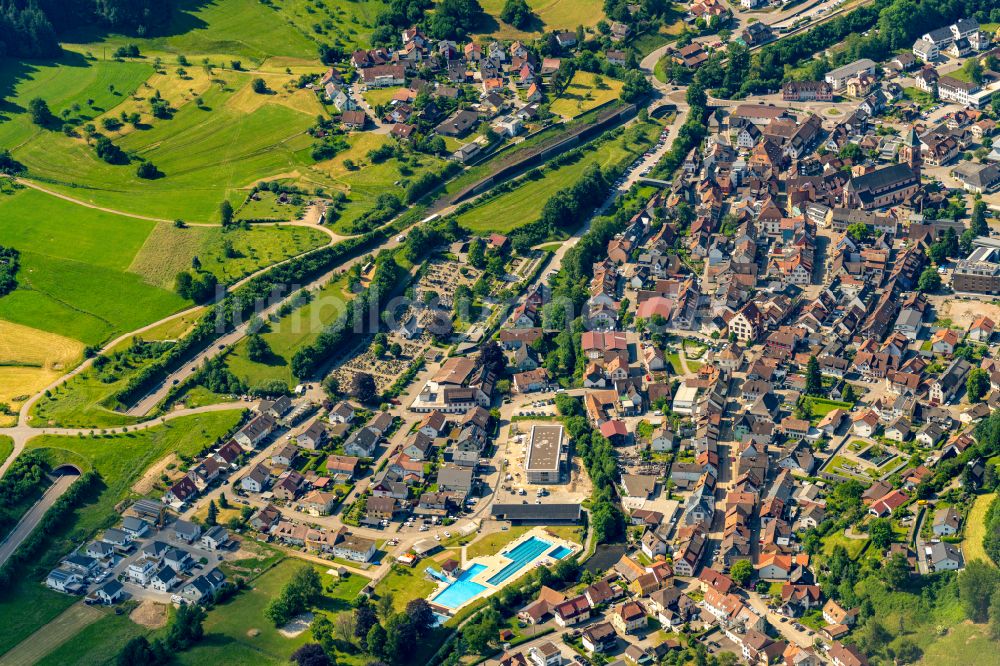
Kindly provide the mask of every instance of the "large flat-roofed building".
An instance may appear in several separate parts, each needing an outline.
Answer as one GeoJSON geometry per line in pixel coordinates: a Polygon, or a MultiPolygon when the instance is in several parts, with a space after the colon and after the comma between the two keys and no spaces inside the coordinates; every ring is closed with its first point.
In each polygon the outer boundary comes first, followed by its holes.
{"type": "Polygon", "coordinates": [[[958,262],[953,274],[952,287],[957,292],[990,293],[1000,293],[1000,248],[994,246],[994,243],[985,244],[989,239],[977,239],[977,246],[968,258],[958,262]]]}
{"type": "Polygon", "coordinates": [[[532,425],[525,462],[526,475],[529,483],[543,484],[560,482],[561,477],[561,468],[563,433],[563,425],[532,425]]]}

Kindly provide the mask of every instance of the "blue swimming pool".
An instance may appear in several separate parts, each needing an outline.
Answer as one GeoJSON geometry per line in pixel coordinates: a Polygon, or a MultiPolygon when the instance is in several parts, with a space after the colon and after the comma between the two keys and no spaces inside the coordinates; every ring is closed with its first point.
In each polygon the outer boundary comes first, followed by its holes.
{"type": "Polygon", "coordinates": [[[475,564],[464,571],[452,583],[433,598],[432,602],[449,609],[455,609],[486,590],[486,586],[470,581],[487,567],[481,564],[475,564]]]}
{"type": "Polygon", "coordinates": [[[487,580],[490,585],[499,585],[519,571],[551,547],[551,543],[536,537],[531,537],[513,549],[501,554],[512,561],[487,580]]]}
{"type": "Polygon", "coordinates": [[[554,559],[560,560],[572,553],[572,549],[565,546],[560,545],[555,548],[550,552],[549,552],[548,556],[554,559]]]}

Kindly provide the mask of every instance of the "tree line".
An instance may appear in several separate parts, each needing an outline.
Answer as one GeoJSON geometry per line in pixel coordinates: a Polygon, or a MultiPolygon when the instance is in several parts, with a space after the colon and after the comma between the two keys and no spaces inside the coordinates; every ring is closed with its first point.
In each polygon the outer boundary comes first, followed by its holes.
{"type": "Polygon", "coordinates": [[[151,35],[166,26],[173,12],[174,2],[169,0],[0,0],[0,55],[24,58],[45,58],[58,56],[61,52],[59,36],[84,26],[95,26],[130,35],[141,36],[151,35]]]}
{"type": "Polygon", "coordinates": [[[126,386],[114,395],[112,400],[121,406],[131,404],[162,380],[171,372],[207,346],[222,333],[230,331],[239,323],[247,320],[254,312],[258,304],[268,302],[275,293],[281,293],[294,286],[308,282],[353,254],[385,239],[389,229],[371,232],[304,255],[277,266],[230,293],[212,307],[199,321],[190,333],[179,341],[165,356],[146,366],[130,378],[126,386]]]}
{"type": "Polygon", "coordinates": [[[19,251],[10,247],[0,246],[0,297],[7,295],[17,287],[17,282],[16,277],[20,264],[19,265],[20,256],[19,251]]]}

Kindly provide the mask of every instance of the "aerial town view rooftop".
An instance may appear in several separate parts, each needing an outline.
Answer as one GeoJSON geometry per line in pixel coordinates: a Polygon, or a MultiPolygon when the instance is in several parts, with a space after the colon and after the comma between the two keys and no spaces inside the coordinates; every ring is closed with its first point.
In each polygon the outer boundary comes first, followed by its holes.
{"type": "Polygon", "coordinates": [[[300,666],[1000,666],[1000,4],[989,0],[0,0],[0,666],[296,664],[300,666]]]}

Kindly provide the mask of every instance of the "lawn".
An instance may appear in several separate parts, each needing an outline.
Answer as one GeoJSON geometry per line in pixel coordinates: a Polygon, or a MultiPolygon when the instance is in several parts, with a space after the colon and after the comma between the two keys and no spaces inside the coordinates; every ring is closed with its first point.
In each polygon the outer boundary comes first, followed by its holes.
{"type": "Polygon", "coordinates": [[[0,435],[0,464],[2,464],[10,455],[13,451],[14,442],[9,436],[4,435],[0,435]]]}
{"type": "MultiPolygon", "coordinates": [[[[263,615],[264,608],[277,595],[299,567],[312,565],[287,557],[271,569],[254,580],[249,589],[210,611],[204,624],[205,639],[191,650],[178,655],[178,663],[185,664],[253,663],[287,663],[292,652],[312,638],[308,630],[294,638],[285,638],[263,615]],[[253,657],[248,661],[243,661],[247,657],[253,657]]],[[[340,612],[349,611],[351,603],[370,580],[355,574],[342,581],[326,574],[326,567],[316,566],[321,575],[326,593],[324,600],[319,605],[318,610],[332,617],[340,612]]],[[[338,663],[364,663],[363,656],[338,654],[338,663]]]]}
{"type": "Polygon", "coordinates": [[[425,598],[433,592],[436,587],[436,583],[432,581],[422,572],[427,565],[425,561],[412,568],[408,568],[401,565],[396,565],[380,580],[375,589],[377,595],[382,596],[388,593],[392,595],[394,608],[398,611],[402,611],[408,602],[414,599],[425,598]]]}
{"type": "Polygon", "coordinates": [[[101,529],[110,526],[118,517],[115,506],[131,494],[130,488],[146,469],[169,452],[191,457],[226,434],[239,420],[239,411],[226,411],[181,418],[149,430],[96,438],[43,435],[28,442],[27,448],[44,450],[53,466],[69,461],[85,470],[96,469],[102,481],[93,492],[87,495],[78,510],[65,520],[62,526],[51,533],[40,556],[14,577],[15,583],[0,592],[0,617],[5,618],[4,631],[0,638],[0,655],[50,621],[74,602],[75,598],[51,591],[39,583],[60,558],[101,529]]]}
{"type": "Polygon", "coordinates": [[[812,406],[812,413],[814,418],[820,419],[824,417],[830,412],[838,408],[849,412],[853,407],[853,403],[838,401],[815,397],[809,397],[807,398],[812,406]]]}
{"type": "Polygon", "coordinates": [[[935,104],[935,98],[930,94],[913,87],[908,87],[903,89],[903,96],[907,99],[916,103],[920,108],[922,110],[929,108],[935,104]]]}
{"type": "Polygon", "coordinates": [[[610,101],[619,98],[623,85],[620,81],[588,72],[578,70],[564,91],[551,104],[551,112],[569,118],[573,118],[610,101]]]}
{"type": "MultiPolygon", "coordinates": [[[[17,275],[19,289],[0,300],[0,319],[64,336],[95,345],[116,333],[134,329],[183,307],[184,301],[171,291],[146,284],[139,276],[127,272],[130,265],[152,231],[154,223],[87,209],[35,190],[23,189],[11,195],[0,197],[0,244],[17,248],[21,253],[21,267],[17,275]]],[[[172,247],[161,247],[160,252],[172,252],[172,247]]]]}
{"type": "MultiPolygon", "coordinates": [[[[627,143],[625,138],[629,131],[615,138],[586,146],[583,155],[574,162],[542,171],[543,176],[535,179],[520,179],[517,187],[468,210],[457,217],[459,224],[475,233],[494,231],[504,233],[535,221],[547,200],[559,191],[574,185],[590,164],[597,164],[603,167],[614,165],[641,151],[646,144],[627,143]]],[[[658,125],[651,123],[638,126],[650,140],[659,129],[658,125]]]]}
{"type": "Polygon", "coordinates": [[[856,559],[860,554],[867,542],[867,539],[851,539],[846,536],[842,530],[837,530],[822,538],[823,546],[822,553],[826,556],[832,555],[833,549],[837,546],[843,546],[851,559],[856,559]]]}
{"type": "Polygon", "coordinates": [[[481,0],[480,4],[487,16],[476,29],[476,33],[491,35],[499,39],[534,39],[542,33],[557,30],[575,31],[577,26],[592,27],[605,18],[601,0],[528,0],[528,4],[534,15],[534,20],[527,31],[520,30],[499,20],[499,16],[504,5],[504,0],[481,0]]]}
{"type": "Polygon", "coordinates": [[[985,517],[990,505],[997,493],[991,493],[977,496],[966,520],[965,538],[962,544],[963,552],[967,562],[978,558],[988,564],[994,565],[992,560],[986,553],[983,547],[983,542],[985,535],[985,517]]]}
{"type": "Polygon", "coordinates": [[[508,544],[534,528],[530,526],[514,526],[506,531],[496,532],[483,537],[466,547],[466,557],[470,559],[473,558],[486,555],[492,555],[501,552],[508,544]]]}
{"type": "Polygon", "coordinates": [[[321,289],[311,292],[309,302],[273,323],[269,323],[262,337],[269,345],[272,353],[265,362],[255,362],[246,356],[246,340],[240,341],[228,358],[228,367],[247,384],[251,386],[270,380],[279,379],[285,381],[291,388],[297,382],[291,373],[290,360],[299,349],[312,343],[324,328],[334,322],[346,309],[347,304],[355,295],[346,289],[347,282],[346,277],[338,277],[321,289]]]}
{"type": "Polygon", "coordinates": [[[388,87],[384,88],[379,88],[369,89],[362,94],[364,98],[373,109],[379,106],[386,105],[392,100],[395,95],[401,88],[399,87],[388,87]]]}

